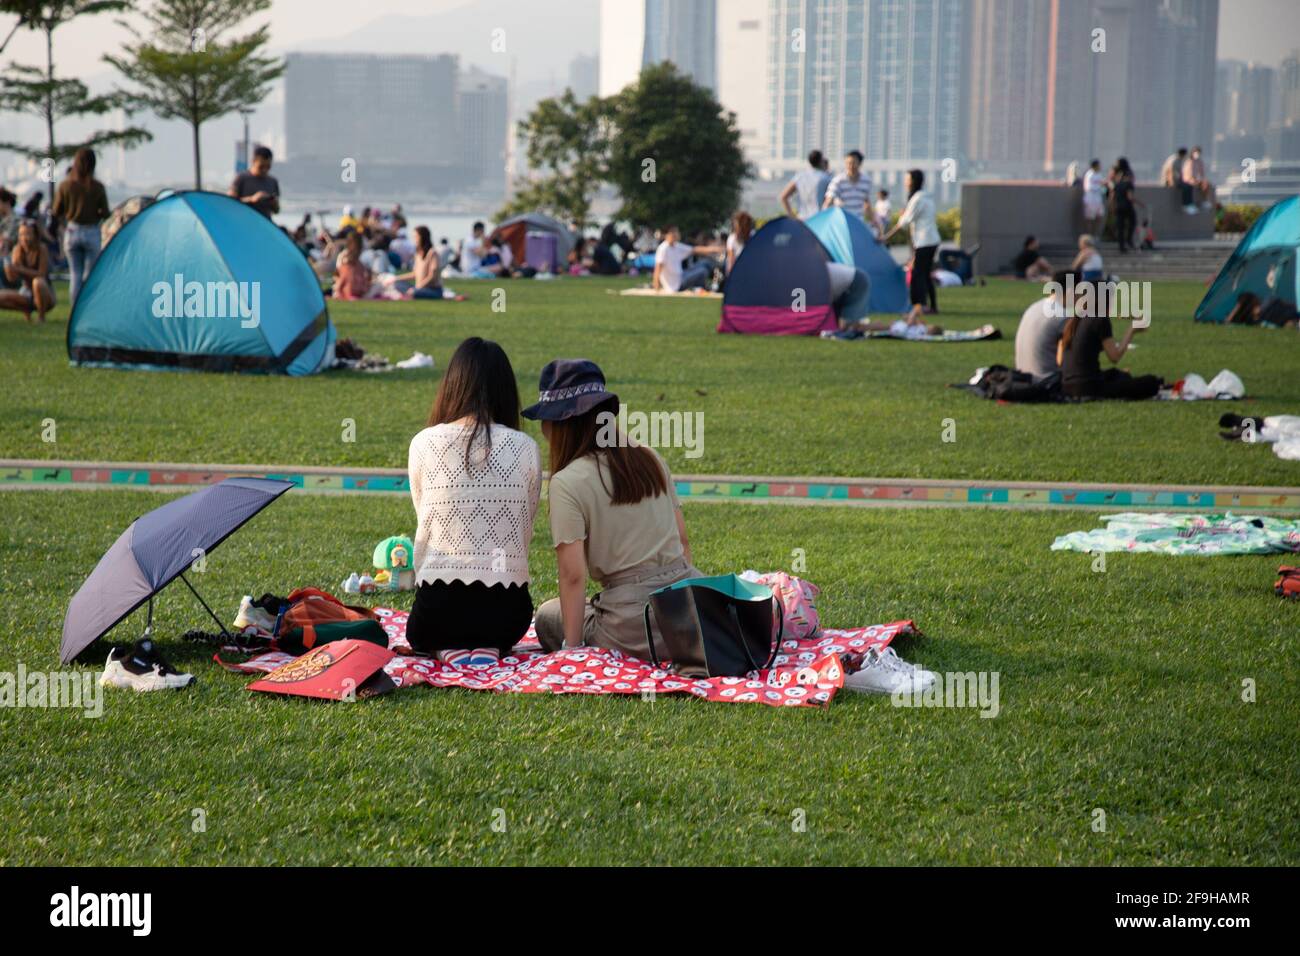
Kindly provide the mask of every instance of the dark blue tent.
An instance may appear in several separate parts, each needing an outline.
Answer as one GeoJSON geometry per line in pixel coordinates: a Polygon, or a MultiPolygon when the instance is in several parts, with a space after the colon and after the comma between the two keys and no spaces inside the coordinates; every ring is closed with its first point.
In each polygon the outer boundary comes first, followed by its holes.
{"type": "Polygon", "coordinates": [[[759,334],[815,334],[838,327],[832,304],[826,252],[814,234],[798,219],[779,217],[768,222],[750,237],[727,279],[718,331],[759,334]]]}
{"type": "Polygon", "coordinates": [[[870,282],[868,308],[871,313],[902,313],[909,310],[910,303],[904,272],[867,226],[862,219],[847,213],[839,206],[823,210],[807,220],[806,224],[822,243],[833,261],[852,266],[868,275],[870,282]]]}
{"type": "Polygon", "coordinates": [[[69,320],[66,345],[73,365],[312,374],[332,363],[335,334],[317,278],[299,249],[276,225],[249,206],[224,195],[197,191],[171,194],[142,210],[111,238],[82,289],[69,320]]]}

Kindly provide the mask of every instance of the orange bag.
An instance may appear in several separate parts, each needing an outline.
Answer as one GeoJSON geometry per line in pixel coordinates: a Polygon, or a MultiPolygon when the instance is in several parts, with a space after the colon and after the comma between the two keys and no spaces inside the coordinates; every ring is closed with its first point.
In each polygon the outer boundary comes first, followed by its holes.
{"type": "Polygon", "coordinates": [[[290,593],[287,598],[290,606],[282,614],[277,633],[283,634],[296,628],[308,628],[320,624],[347,621],[378,620],[377,615],[369,608],[345,605],[331,594],[315,588],[301,588],[290,593]]]}

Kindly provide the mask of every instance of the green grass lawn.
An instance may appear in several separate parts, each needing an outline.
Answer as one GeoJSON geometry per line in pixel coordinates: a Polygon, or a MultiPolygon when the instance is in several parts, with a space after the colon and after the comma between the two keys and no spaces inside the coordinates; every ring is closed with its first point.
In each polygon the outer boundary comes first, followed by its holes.
{"type": "MultiPolygon", "coordinates": [[[[166,652],[201,679],[186,692],[147,695],[112,692],[98,721],[68,711],[0,709],[6,783],[0,790],[0,864],[452,863],[1293,864],[1300,860],[1300,757],[1294,639],[1299,608],[1270,594],[1275,558],[1207,559],[1112,555],[1101,573],[1088,556],[1048,551],[1053,536],[1095,521],[1074,513],[858,509],[693,504],[686,511],[698,562],[704,570],[788,567],[794,547],[807,550],[807,577],[821,584],[823,623],[839,627],[912,617],[927,635],[900,647],[905,656],[940,671],[997,671],[1002,712],[984,720],[973,710],[912,710],[846,693],[825,710],[782,710],[681,699],[504,695],[418,688],[353,705],[265,697],[243,689],[252,678],[223,672],[178,634],[206,621],[190,594],[175,584],[158,604],[157,632],[166,652]],[[1247,677],[1258,684],[1255,704],[1240,698],[1247,677]],[[193,811],[202,809],[207,832],[192,832],[193,811]],[[1106,832],[1092,829],[1098,808],[1106,812],[1106,832]],[[492,830],[498,808],[505,811],[506,832],[492,830]],[[797,810],[806,816],[806,831],[791,828],[797,810]]],[[[0,599],[8,626],[0,670],[56,668],[59,625],[68,598],[123,526],[164,497],[142,492],[1,492],[0,599]]],[[[224,616],[232,615],[240,594],[310,584],[329,588],[366,561],[376,539],[409,526],[411,505],[403,499],[293,495],[279,501],[216,551],[196,583],[224,616]]],[[[532,554],[535,600],[554,595],[555,568],[542,518],[532,554]]]]}
{"type": "MultiPolygon", "coordinates": [[[[669,698],[559,697],[413,689],[352,706],[256,696],[179,635],[209,622],[183,586],[169,589],[157,608],[157,636],[175,663],[198,674],[199,685],[177,694],[111,694],[98,721],[67,711],[0,708],[6,786],[0,788],[0,864],[474,863],[639,863],[1290,864],[1300,863],[1300,694],[1294,666],[1297,611],[1270,593],[1277,558],[1204,559],[1112,554],[1100,573],[1089,556],[1049,551],[1055,535],[1096,525],[1096,513],[869,509],[696,503],[685,506],[697,563],[705,571],[788,568],[801,548],[828,627],[914,619],[926,636],[900,645],[902,655],[935,670],[998,672],[1002,712],[985,720],[974,710],[913,710],[846,693],[825,710],[782,710],[669,698]],[[1256,682],[1257,701],[1242,701],[1244,680],[1256,682]],[[194,810],[205,812],[207,832],[193,833],[194,810]]],[[[704,457],[664,449],[677,472],[1300,485],[1268,448],[1221,442],[1214,426],[1222,411],[1295,412],[1300,405],[1295,334],[1203,327],[1188,318],[1203,290],[1197,284],[1157,283],[1154,322],[1127,367],[1175,376],[1235,369],[1253,401],[1004,407],[945,388],[981,365],[1010,362],[1016,321],[1035,289],[1005,282],[940,293],[947,326],[1000,325],[1003,342],[946,345],[717,336],[717,302],[618,298],[609,291],[630,283],[591,279],[506,284],[507,312],[492,312],[489,283],[464,283],[469,303],[349,304],[331,309],[341,334],[395,360],[422,349],[443,368],[456,343],[471,333],[498,339],[512,355],[526,402],[547,359],[584,354],[598,361],[632,409],[705,412],[704,457]],[[945,418],[956,420],[957,442],[940,441],[945,418]]],[[[408,439],[422,425],[440,373],[332,374],[302,379],[70,369],[64,352],[65,307],[42,329],[0,314],[0,457],[404,466],[408,439]],[[58,442],[41,442],[42,420],[55,419],[58,442]],[[356,442],[341,442],[343,418],[356,421],[356,442]]],[[[54,669],[66,602],[125,525],[166,498],[132,491],[0,491],[0,606],[10,627],[0,647],[0,672],[54,669]]],[[[226,619],[242,595],[312,584],[334,591],[349,571],[365,569],[376,540],[411,528],[411,505],[403,497],[292,495],[281,500],[216,551],[196,583],[226,619]]],[[[539,519],[531,560],[535,602],[555,595],[555,567],[544,513],[539,519]]],[[[132,639],[143,623],[133,617],[113,636],[132,639]]]]}
{"type": "Polygon", "coordinates": [[[717,335],[718,302],[619,298],[612,292],[634,282],[593,278],[505,283],[505,312],[492,311],[492,283],[465,281],[466,303],[346,303],[330,306],[340,333],[395,361],[418,349],[434,355],[439,371],[374,375],[335,373],[304,379],[69,368],[65,354],[66,305],[42,328],[24,327],[16,314],[1,313],[0,379],[9,385],[0,405],[0,457],[404,467],[408,439],[422,425],[442,370],[458,341],[473,333],[497,339],[511,355],[527,402],[544,362],[559,356],[587,356],[602,364],[613,388],[633,410],[703,412],[703,456],[686,460],[681,449],[664,450],[675,471],[699,473],[1296,485],[1295,465],[1277,460],[1267,448],[1225,444],[1214,427],[1222,412],[1295,413],[1300,407],[1300,336],[1279,331],[1201,326],[1189,319],[1204,289],[1197,283],[1161,282],[1153,289],[1154,322],[1124,367],[1178,378],[1193,370],[1208,378],[1226,366],[1243,377],[1252,400],[1233,403],[1096,403],[1083,406],[998,406],[944,386],[967,380],[977,366],[1013,362],[1012,338],[1021,312],[1038,293],[1035,286],[996,280],[984,288],[941,290],[942,321],[951,329],[997,323],[1003,341],[939,345],[883,341],[842,343],[811,339],[717,335]],[[58,442],[42,442],[42,422],[53,418],[58,442]],[[941,441],[945,418],[955,421],[956,442],[941,441]],[[344,418],[355,421],[355,442],[342,442],[344,418]]]}

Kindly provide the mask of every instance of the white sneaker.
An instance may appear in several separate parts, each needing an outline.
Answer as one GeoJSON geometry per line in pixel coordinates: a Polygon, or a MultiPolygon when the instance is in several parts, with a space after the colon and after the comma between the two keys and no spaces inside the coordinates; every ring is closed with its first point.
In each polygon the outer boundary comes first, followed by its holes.
{"type": "Polygon", "coordinates": [[[1185,206],[1183,211],[1188,215],[1195,215],[1198,211],[1198,207],[1194,204],[1190,204],[1185,206]]]}
{"type": "Polygon", "coordinates": [[[171,668],[154,647],[152,640],[146,637],[136,642],[133,648],[110,652],[100,682],[101,686],[146,691],[184,688],[195,680],[192,675],[180,673],[171,668]]]}
{"type": "Polygon", "coordinates": [[[935,673],[920,668],[900,658],[891,646],[879,651],[875,648],[869,649],[860,669],[844,678],[844,688],[862,693],[891,694],[900,691],[909,694],[922,692],[936,681],[935,673]]]}
{"type": "Polygon", "coordinates": [[[352,572],[349,576],[340,586],[345,593],[356,594],[360,594],[360,577],[356,572],[352,572]]]}
{"type": "Polygon", "coordinates": [[[273,632],[276,619],[265,610],[254,606],[250,595],[245,595],[242,599],[240,608],[233,622],[233,626],[242,631],[252,628],[269,634],[273,632]]]}

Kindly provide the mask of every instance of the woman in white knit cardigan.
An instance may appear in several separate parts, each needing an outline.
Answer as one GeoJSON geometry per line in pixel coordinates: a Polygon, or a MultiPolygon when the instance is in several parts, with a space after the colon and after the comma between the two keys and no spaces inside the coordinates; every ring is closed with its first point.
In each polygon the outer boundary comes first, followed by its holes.
{"type": "Polygon", "coordinates": [[[411,442],[408,461],[411,494],[417,517],[413,559],[417,589],[406,632],[412,648],[456,665],[492,665],[526,634],[533,612],[529,586],[528,554],[540,495],[541,461],[537,443],[519,429],[520,403],[514,371],[504,351],[495,343],[475,337],[460,343],[444,374],[426,427],[411,442]]]}

